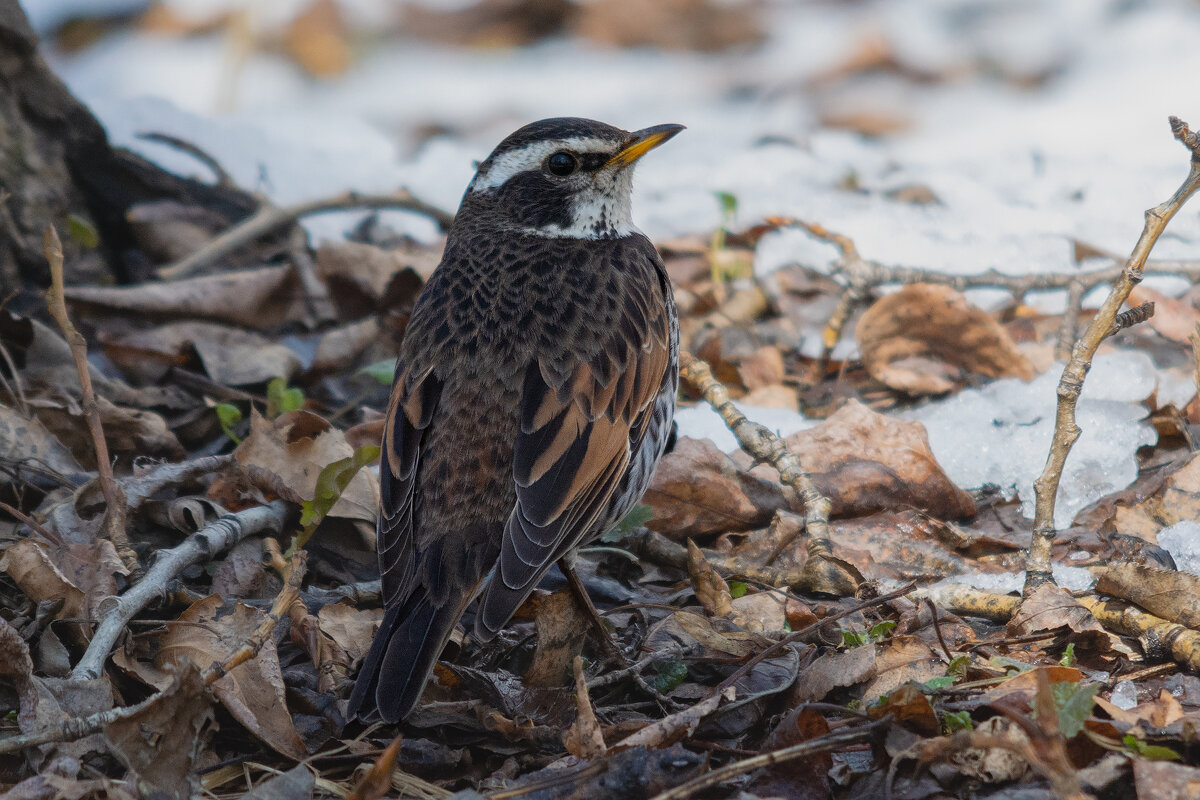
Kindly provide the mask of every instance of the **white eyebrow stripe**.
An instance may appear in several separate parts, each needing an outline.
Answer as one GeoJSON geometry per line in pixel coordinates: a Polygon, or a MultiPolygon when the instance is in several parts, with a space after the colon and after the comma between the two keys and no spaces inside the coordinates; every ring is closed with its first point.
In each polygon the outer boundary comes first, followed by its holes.
{"type": "Polygon", "coordinates": [[[495,159],[486,172],[478,174],[473,180],[469,188],[470,192],[487,192],[501,186],[514,176],[522,172],[539,169],[542,163],[549,155],[560,150],[569,150],[580,154],[613,150],[615,144],[612,140],[596,137],[573,137],[567,139],[550,141],[534,142],[521,148],[504,153],[495,159]]]}

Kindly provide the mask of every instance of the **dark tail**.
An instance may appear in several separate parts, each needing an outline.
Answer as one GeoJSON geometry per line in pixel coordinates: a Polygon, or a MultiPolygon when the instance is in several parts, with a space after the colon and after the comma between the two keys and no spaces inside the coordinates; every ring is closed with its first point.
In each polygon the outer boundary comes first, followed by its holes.
{"type": "Polygon", "coordinates": [[[406,717],[417,703],[439,655],[464,610],[456,603],[450,602],[440,607],[430,604],[425,596],[387,610],[382,625],[376,633],[370,650],[361,668],[349,701],[348,717],[365,720],[378,718],[393,724],[406,717]]]}

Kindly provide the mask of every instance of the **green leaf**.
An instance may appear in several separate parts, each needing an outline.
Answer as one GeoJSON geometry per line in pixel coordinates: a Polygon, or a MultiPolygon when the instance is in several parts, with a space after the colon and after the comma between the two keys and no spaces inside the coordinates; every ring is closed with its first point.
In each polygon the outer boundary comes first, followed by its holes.
{"type": "Polygon", "coordinates": [[[1050,686],[1058,718],[1059,729],[1066,738],[1073,738],[1083,729],[1085,720],[1090,716],[1096,695],[1100,688],[1099,682],[1086,685],[1071,682],[1060,682],[1050,686]]]}
{"type": "Polygon", "coordinates": [[[931,679],[921,684],[922,691],[926,693],[934,693],[953,686],[955,679],[950,676],[939,676],[931,679]]]}
{"type": "Polygon", "coordinates": [[[869,640],[867,634],[863,632],[846,629],[841,629],[842,643],[847,649],[853,649],[868,644],[869,640]]]}
{"type": "Polygon", "coordinates": [[[300,523],[303,529],[289,550],[288,556],[305,544],[320,523],[327,515],[351,481],[362,467],[373,462],[379,456],[380,448],[374,445],[366,445],[355,450],[353,456],[332,462],[324,467],[318,475],[313,500],[302,502],[300,523]]]}
{"type": "Polygon", "coordinates": [[[639,504],[632,508],[627,514],[614,528],[601,537],[601,541],[609,544],[619,542],[629,533],[645,525],[654,515],[653,509],[649,506],[644,504],[639,504]]]}
{"type": "Polygon", "coordinates": [[[304,406],[305,396],[301,389],[294,387],[288,387],[285,379],[280,376],[269,381],[267,388],[267,416],[272,419],[283,413],[300,409],[304,406]]]}
{"type": "Polygon", "coordinates": [[[1070,667],[1076,663],[1075,650],[1075,646],[1073,642],[1069,642],[1066,646],[1063,654],[1059,662],[1061,666],[1070,667]]]}
{"type": "Polygon", "coordinates": [[[745,582],[735,581],[729,581],[729,587],[730,593],[732,598],[738,598],[746,595],[748,590],[747,584],[745,582]]]}
{"type": "Polygon", "coordinates": [[[81,215],[71,214],[66,219],[68,235],[70,239],[83,247],[90,249],[97,248],[100,243],[99,233],[92,223],[81,215]]]}
{"type": "Polygon", "coordinates": [[[895,627],[897,622],[890,620],[886,620],[878,623],[870,628],[868,635],[869,642],[877,642],[883,640],[895,627]]]}
{"type": "Polygon", "coordinates": [[[730,192],[718,191],[714,193],[720,205],[723,218],[727,221],[737,213],[738,205],[738,200],[736,196],[730,192]]]}
{"type": "Polygon", "coordinates": [[[1176,761],[1181,760],[1181,756],[1171,748],[1146,743],[1132,734],[1126,734],[1122,740],[1123,744],[1134,753],[1153,761],[1176,761]]]}
{"type": "Polygon", "coordinates": [[[242,440],[234,433],[234,428],[243,418],[243,414],[241,410],[238,406],[231,403],[220,403],[213,407],[223,432],[231,440],[237,445],[242,440]]]}
{"type": "Polygon", "coordinates": [[[396,363],[396,359],[384,359],[367,365],[358,370],[357,374],[364,374],[372,378],[384,386],[391,386],[395,371],[396,363]]]}
{"type": "Polygon", "coordinates": [[[954,658],[947,667],[947,675],[959,679],[965,678],[970,666],[970,657],[966,655],[962,655],[954,658]]]}
{"type": "Polygon", "coordinates": [[[947,734],[962,730],[973,730],[973,722],[969,711],[958,711],[956,712],[943,712],[943,726],[944,730],[947,734]]]}
{"type": "Polygon", "coordinates": [[[672,661],[658,665],[654,686],[655,690],[661,694],[666,694],[674,690],[684,681],[688,674],[688,667],[681,661],[672,661]]]}

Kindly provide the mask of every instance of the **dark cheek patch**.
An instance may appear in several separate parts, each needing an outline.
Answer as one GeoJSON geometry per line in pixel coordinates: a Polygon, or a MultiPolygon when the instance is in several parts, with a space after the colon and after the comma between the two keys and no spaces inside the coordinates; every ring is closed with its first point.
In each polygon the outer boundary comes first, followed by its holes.
{"type": "Polygon", "coordinates": [[[529,171],[513,176],[498,191],[499,204],[514,219],[522,225],[541,228],[553,225],[566,229],[572,225],[571,193],[566,187],[539,172],[529,171]]]}

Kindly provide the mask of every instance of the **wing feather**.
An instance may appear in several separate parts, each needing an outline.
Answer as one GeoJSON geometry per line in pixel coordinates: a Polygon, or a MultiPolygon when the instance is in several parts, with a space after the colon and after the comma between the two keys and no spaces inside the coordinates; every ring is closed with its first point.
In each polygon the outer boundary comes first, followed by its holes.
{"type": "Polygon", "coordinates": [[[620,305],[620,314],[599,349],[593,345],[588,352],[555,353],[536,360],[527,369],[522,393],[520,423],[514,454],[514,472],[517,500],[504,531],[499,564],[484,589],[476,629],[485,638],[503,626],[552,563],[591,534],[611,505],[615,493],[629,467],[632,453],[640,446],[671,363],[671,331],[664,289],[656,279],[637,288],[629,286],[620,305]]]}

